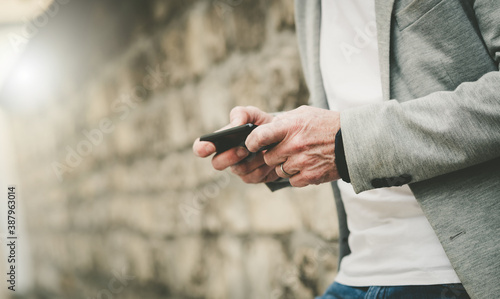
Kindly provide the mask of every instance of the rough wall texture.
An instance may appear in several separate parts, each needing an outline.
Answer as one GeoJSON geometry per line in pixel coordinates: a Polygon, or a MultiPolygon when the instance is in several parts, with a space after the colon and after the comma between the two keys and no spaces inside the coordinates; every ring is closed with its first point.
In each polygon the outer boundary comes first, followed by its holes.
{"type": "Polygon", "coordinates": [[[93,48],[95,60],[88,75],[79,80],[69,77],[60,80],[61,88],[50,103],[34,112],[12,112],[11,116],[21,178],[21,186],[33,259],[36,298],[309,298],[323,291],[335,276],[337,265],[337,228],[333,199],[328,185],[270,193],[263,185],[245,185],[230,173],[212,171],[209,159],[194,158],[191,148],[193,140],[200,135],[217,129],[227,123],[229,110],[235,105],[254,105],[268,111],[288,110],[307,102],[308,93],[303,80],[294,31],[293,0],[255,1],[176,1],[149,1],[149,10],[140,11],[144,18],[130,18],[126,11],[111,20],[112,6],[95,4],[89,11],[96,28],[91,32],[102,45],[93,48]],[[127,41],[114,41],[121,31],[120,18],[131,21],[127,41]]]}

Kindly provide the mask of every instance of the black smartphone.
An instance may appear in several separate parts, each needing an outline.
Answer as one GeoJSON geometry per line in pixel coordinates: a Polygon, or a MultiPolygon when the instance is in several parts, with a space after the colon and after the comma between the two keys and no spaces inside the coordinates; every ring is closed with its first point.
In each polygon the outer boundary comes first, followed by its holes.
{"type": "Polygon", "coordinates": [[[221,153],[231,148],[239,146],[245,146],[245,141],[247,136],[258,126],[250,123],[248,123],[243,125],[212,133],[204,135],[200,137],[200,141],[207,141],[211,142],[215,145],[217,153],[221,153]]]}
{"type": "MultiPolygon", "coordinates": [[[[259,126],[249,123],[243,125],[212,133],[204,135],[200,137],[200,141],[207,141],[211,142],[215,145],[217,153],[221,153],[229,149],[234,147],[241,146],[245,147],[245,141],[248,135],[259,126]]],[[[258,152],[270,149],[278,143],[273,143],[262,148],[258,150],[258,152]]]]}

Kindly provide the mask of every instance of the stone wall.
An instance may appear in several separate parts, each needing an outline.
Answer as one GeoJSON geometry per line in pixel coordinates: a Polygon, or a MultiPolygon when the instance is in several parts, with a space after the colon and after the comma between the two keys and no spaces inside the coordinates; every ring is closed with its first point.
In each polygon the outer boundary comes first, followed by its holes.
{"type": "Polygon", "coordinates": [[[34,288],[30,298],[309,298],[321,293],[334,278],[337,266],[337,227],[333,197],[327,185],[271,193],[264,185],[246,185],[229,172],[212,170],[209,159],[195,158],[191,149],[193,139],[227,124],[229,110],[236,105],[253,105],[268,111],[289,110],[307,102],[308,94],[302,75],[294,31],[293,4],[292,0],[228,1],[157,1],[88,1],[85,10],[91,46],[74,37],[78,31],[68,30],[74,52],[85,45],[85,53],[80,53],[72,68],[60,75],[57,87],[48,101],[34,110],[13,109],[9,112],[18,160],[22,194],[33,261],[34,288]]]}

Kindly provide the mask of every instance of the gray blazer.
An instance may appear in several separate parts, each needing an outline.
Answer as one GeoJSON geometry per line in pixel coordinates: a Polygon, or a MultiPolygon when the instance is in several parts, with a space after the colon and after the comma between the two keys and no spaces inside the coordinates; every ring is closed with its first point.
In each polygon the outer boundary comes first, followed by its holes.
{"type": "MultiPolygon", "coordinates": [[[[384,102],[341,112],[341,124],[348,166],[354,189],[358,192],[380,187],[401,185],[408,183],[437,235],[461,281],[472,298],[497,298],[500,293],[500,10],[500,0],[375,0],[384,102]]],[[[302,63],[311,96],[310,104],[328,109],[319,63],[321,0],[296,0],[296,24],[302,63]]],[[[333,182],[341,231],[340,237],[341,249],[340,258],[349,253],[347,242],[348,232],[340,194],[333,182]]]]}

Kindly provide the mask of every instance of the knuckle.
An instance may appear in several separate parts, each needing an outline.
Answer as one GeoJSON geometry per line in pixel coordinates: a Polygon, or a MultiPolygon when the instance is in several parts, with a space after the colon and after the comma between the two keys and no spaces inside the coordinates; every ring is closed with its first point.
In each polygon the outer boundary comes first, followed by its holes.
{"type": "Polygon", "coordinates": [[[301,169],[305,168],[309,163],[310,162],[308,157],[305,155],[298,155],[296,158],[296,163],[298,166],[299,164],[301,169]]]}
{"type": "Polygon", "coordinates": [[[260,139],[260,145],[265,145],[266,140],[272,139],[274,134],[274,128],[266,126],[266,127],[261,130],[260,139]]]}
{"type": "Polygon", "coordinates": [[[252,145],[254,145],[258,147],[260,146],[265,138],[264,134],[266,130],[265,129],[257,130],[260,128],[256,128],[249,136],[249,138],[247,138],[247,141],[252,145]]]}
{"type": "Polygon", "coordinates": [[[243,181],[244,182],[248,184],[254,184],[258,182],[253,176],[254,175],[250,174],[245,176],[240,176],[243,181]]]}
{"type": "Polygon", "coordinates": [[[273,122],[276,127],[276,128],[281,129],[286,128],[290,128],[290,125],[291,121],[288,114],[285,114],[277,116],[273,122]]]}
{"type": "Polygon", "coordinates": [[[236,107],[232,108],[230,114],[242,112],[240,111],[244,110],[244,107],[242,106],[234,106],[236,107]]]}
{"type": "Polygon", "coordinates": [[[307,148],[307,147],[303,141],[302,138],[298,137],[297,137],[293,139],[292,139],[291,143],[290,148],[293,152],[302,152],[306,150],[307,148]]]}
{"type": "Polygon", "coordinates": [[[233,165],[231,168],[232,172],[238,175],[244,175],[248,174],[249,170],[248,169],[248,165],[246,164],[239,164],[237,165],[233,165]]]}
{"type": "Polygon", "coordinates": [[[317,179],[317,175],[311,172],[306,172],[302,173],[302,176],[304,180],[308,182],[312,182],[316,180],[317,179]]]}
{"type": "Polygon", "coordinates": [[[239,106],[237,106],[233,108],[232,109],[230,112],[230,119],[236,118],[239,117],[244,117],[245,114],[246,116],[246,111],[245,107],[239,106]]]}
{"type": "Polygon", "coordinates": [[[245,183],[253,184],[262,182],[265,178],[268,175],[269,171],[266,167],[259,167],[247,175],[242,177],[245,183]]]}
{"type": "Polygon", "coordinates": [[[236,175],[240,175],[242,173],[239,168],[238,166],[231,166],[231,168],[230,169],[232,173],[236,175]]]}
{"type": "Polygon", "coordinates": [[[270,166],[273,165],[272,162],[273,160],[271,154],[267,154],[267,153],[263,155],[264,162],[265,164],[270,166]]]}

